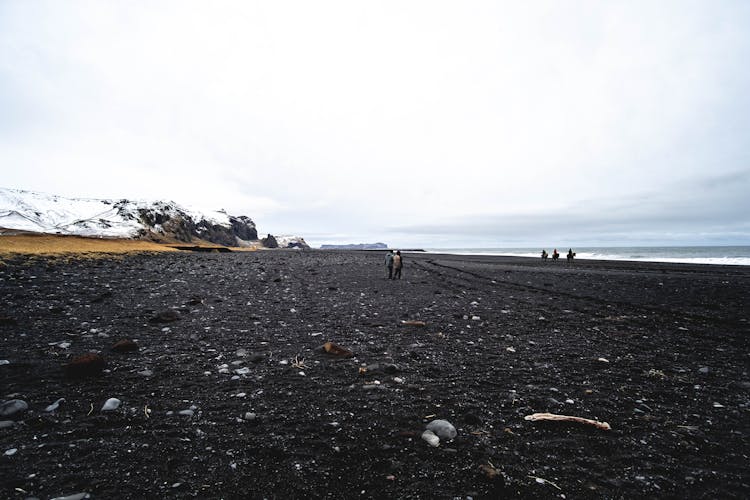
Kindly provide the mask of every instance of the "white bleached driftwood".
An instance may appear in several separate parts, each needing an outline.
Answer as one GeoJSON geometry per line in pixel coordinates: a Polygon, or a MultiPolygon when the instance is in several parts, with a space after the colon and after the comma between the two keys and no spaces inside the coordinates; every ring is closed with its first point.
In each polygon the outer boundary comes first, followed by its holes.
{"type": "Polygon", "coordinates": [[[561,415],[549,413],[535,413],[530,415],[525,416],[524,419],[528,421],[554,421],[575,422],[590,425],[603,430],[611,430],[610,426],[607,422],[603,422],[574,416],[561,415]]]}

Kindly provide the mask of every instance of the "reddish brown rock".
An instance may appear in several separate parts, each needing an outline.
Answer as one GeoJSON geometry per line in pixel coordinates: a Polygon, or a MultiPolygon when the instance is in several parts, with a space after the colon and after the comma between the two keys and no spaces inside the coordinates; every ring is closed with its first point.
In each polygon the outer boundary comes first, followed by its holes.
{"type": "Polygon", "coordinates": [[[352,352],[332,342],[328,341],[321,347],[325,352],[332,355],[340,357],[346,357],[346,358],[355,356],[352,352]]]}
{"type": "Polygon", "coordinates": [[[66,375],[77,378],[84,377],[91,377],[100,375],[106,366],[106,362],[104,358],[98,354],[94,353],[87,353],[74,358],[64,367],[66,375]]]}
{"type": "Polygon", "coordinates": [[[138,344],[134,341],[130,339],[122,339],[113,345],[111,349],[112,351],[120,353],[126,353],[140,350],[138,344]]]}

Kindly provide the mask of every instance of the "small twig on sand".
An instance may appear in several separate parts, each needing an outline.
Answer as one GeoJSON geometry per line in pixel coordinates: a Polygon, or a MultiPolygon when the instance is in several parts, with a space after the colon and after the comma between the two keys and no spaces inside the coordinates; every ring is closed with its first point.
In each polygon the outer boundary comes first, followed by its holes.
{"type": "Polygon", "coordinates": [[[144,413],[147,419],[150,418],[150,409],[148,409],[148,405],[146,404],[144,407],[144,413]]]}
{"type": "Polygon", "coordinates": [[[548,484],[561,491],[563,490],[558,485],[553,482],[540,477],[530,475],[526,477],[528,477],[534,479],[537,483],[542,484],[548,484]]]}
{"type": "Polygon", "coordinates": [[[90,409],[88,413],[87,412],[87,416],[90,416],[93,412],[94,410],[93,403],[90,403],[90,409]]]}
{"type": "Polygon", "coordinates": [[[292,363],[292,366],[298,369],[305,369],[307,368],[304,363],[304,358],[301,359],[296,355],[292,363]]]}
{"type": "Polygon", "coordinates": [[[555,421],[574,422],[581,423],[593,426],[603,430],[611,430],[610,425],[606,422],[601,422],[594,420],[573,416],[561,415],[549,413],[534,413],[534,414],[525,416],[524,419],[530,421],[555,421]]]}

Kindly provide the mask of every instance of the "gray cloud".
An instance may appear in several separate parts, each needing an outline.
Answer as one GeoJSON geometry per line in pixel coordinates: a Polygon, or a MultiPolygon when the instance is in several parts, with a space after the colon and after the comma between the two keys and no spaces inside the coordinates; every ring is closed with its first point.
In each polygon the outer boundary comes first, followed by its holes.
{"type": "Polygon", "coordinates": [[[428,238],[450,235],[463,239],[487,240],[494,237],[501,241],[543,242],[552,239],[617,243],[640,240],[701,241],[713,239],[722,241],[745,240],[750,238],[750,172],[740,171],[687,182],[676,182],[672,189],[613,199],[591,199],[560,209],[542,213],[502,214],[482,214],[448,218],[433,223],[389,227],[390,232],[419,235],[428,238]]]}

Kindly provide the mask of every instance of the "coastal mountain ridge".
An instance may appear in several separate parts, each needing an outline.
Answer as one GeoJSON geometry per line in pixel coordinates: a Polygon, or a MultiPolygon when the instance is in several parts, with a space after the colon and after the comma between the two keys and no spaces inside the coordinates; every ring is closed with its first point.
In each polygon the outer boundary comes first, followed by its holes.
{"type": "MultiPolygon", "coordinates": [[[[12,230],[49,234],[148,240],[161,243],[204,241],[225,246],[250,246],[259,241],[256,225],[250,217],[229,215],[225,210],[211,211],[190,209],[173,202],[118,199],[69,198],[50,194],[14,189],[0,188],[0,227],[12,230]]],[[[292,236],[273,236],[269,234],[262,242],[275,242],[274,248],[308,247],[303,238],[292,236]]]]}

